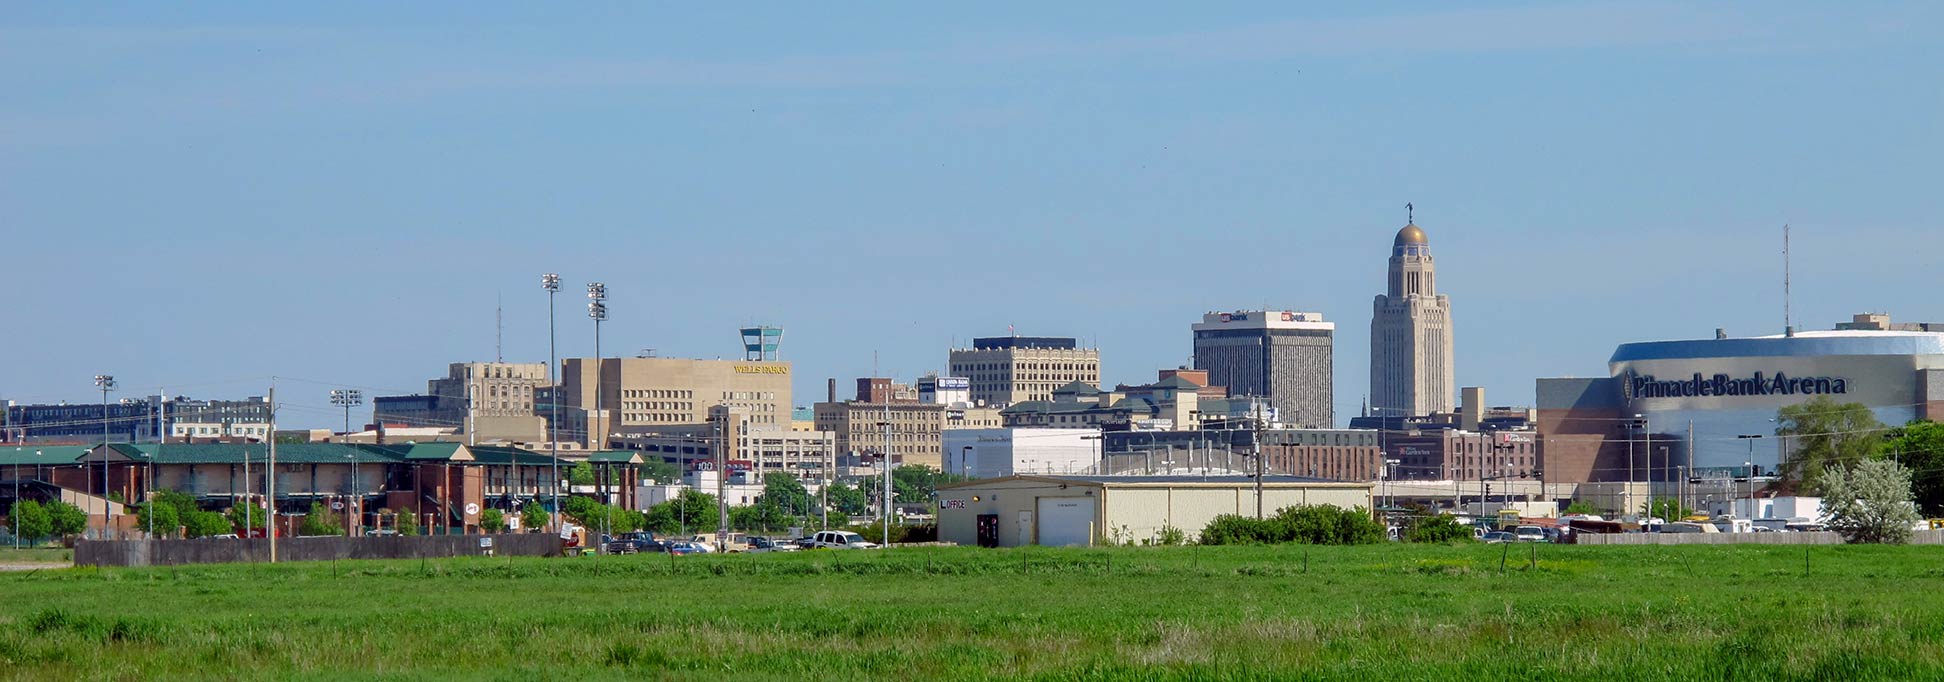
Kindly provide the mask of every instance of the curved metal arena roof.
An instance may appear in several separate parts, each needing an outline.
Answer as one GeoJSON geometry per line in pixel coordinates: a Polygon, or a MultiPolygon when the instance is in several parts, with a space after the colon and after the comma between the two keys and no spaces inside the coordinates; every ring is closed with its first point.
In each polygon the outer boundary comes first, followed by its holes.
{"type": "Polygon", "coordinates": [[[1840,330],[1801,332],[1792,337],[1778,336],[1626,343],[1618,346],[1609,360],[1609,364],[1646,360],[1766,357],[1865,356],[1874,355],[1944,355],[1944,333],[1930,332],[1840,330]]]}

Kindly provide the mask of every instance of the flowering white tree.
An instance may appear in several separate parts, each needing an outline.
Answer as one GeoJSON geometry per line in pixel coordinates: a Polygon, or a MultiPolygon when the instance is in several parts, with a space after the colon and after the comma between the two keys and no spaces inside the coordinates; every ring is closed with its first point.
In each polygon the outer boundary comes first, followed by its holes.
{"type": "Polygon", "coordinates": [[[1825,472],[1822,482],[1825,504],[1829,510],[1829,526],[1851,543],[1903,544],[1909,541],[1913,527],[1920,519],[1914,505],[1909,471],[1897,462],[1886,460],[1866,460],[1849,469],[1833,466],[1825,472]]]}

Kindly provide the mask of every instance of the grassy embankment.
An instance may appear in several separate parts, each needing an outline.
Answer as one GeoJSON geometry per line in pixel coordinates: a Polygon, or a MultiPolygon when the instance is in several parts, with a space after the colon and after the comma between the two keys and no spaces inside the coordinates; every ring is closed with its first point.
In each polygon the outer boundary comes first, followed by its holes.
{"type": "Polygon", "coordinates": [[[0,576],[0,676],[30,678],[82,676],[336,679],[351,676],[500,678],[829,679],[1256,679],[1306,677],[1405,680],[1494,679],[1901,679],[1944,677],[1944,547],[1814,547],[1806,578],[1803,547],[1540,547],[1534,568],[1524,546],[1513,547],[1502,575],[1500,546],[1379,546],[1351,548],[932,549],[707,557],[617,556],[595,559],[470,559],[96,570],[84,568],[0,576]]]}

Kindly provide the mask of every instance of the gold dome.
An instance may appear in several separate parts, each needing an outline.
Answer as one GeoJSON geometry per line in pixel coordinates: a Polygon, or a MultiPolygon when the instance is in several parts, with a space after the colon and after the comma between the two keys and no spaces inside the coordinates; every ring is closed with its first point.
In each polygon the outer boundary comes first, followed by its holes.
{"type": "Polygon", "coordinates": [[[1394,242],[1394,246],[1404,246],[1408,244],[1424,245],[1429,243],[1424,231],[1414,224],[1408,224],[1397,232],[1394,242]]]}

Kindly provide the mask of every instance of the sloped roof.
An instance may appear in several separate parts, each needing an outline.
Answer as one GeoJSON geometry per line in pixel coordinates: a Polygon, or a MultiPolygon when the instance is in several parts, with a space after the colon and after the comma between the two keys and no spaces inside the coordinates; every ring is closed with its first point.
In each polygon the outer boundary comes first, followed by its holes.
{"type": "Polygon", "coordinates": [[[644,461],[639,453],[631,450],[608,450],[589,453],[587,461],[592,463],[615,464],[613,463],[639,464],[644,461]]]}
{"type": "Polygon", "coordinates": [[[408,443],[364,446],[382,449],[408,461],[471,461],[475,459],[463,444],[455,442],[431,442],[429,443],[408,443]]]}
{"type": "Polygon", "coordinates": [[[467,449],[473,456],[473,461],[483,464],[515,465],[524,466],[544,466],[553,464],[553,459],[546,455],[510,447],[494,446],[472,446],[467,449]]]}
{"type": "Polygon", "coordinates": [[[92,449],[85,446],[8,446],[0,448],[0,465],[44,465],[71,464],[82,459],[92,449]]]}
{"type": "Polygon", "coordinates": [[[1075,380],[1051,391],[1055,395],[1067,395],[1092,396],[1099,395],[1104,392],[1097,387],[1080,380],[1075,380]]]}

